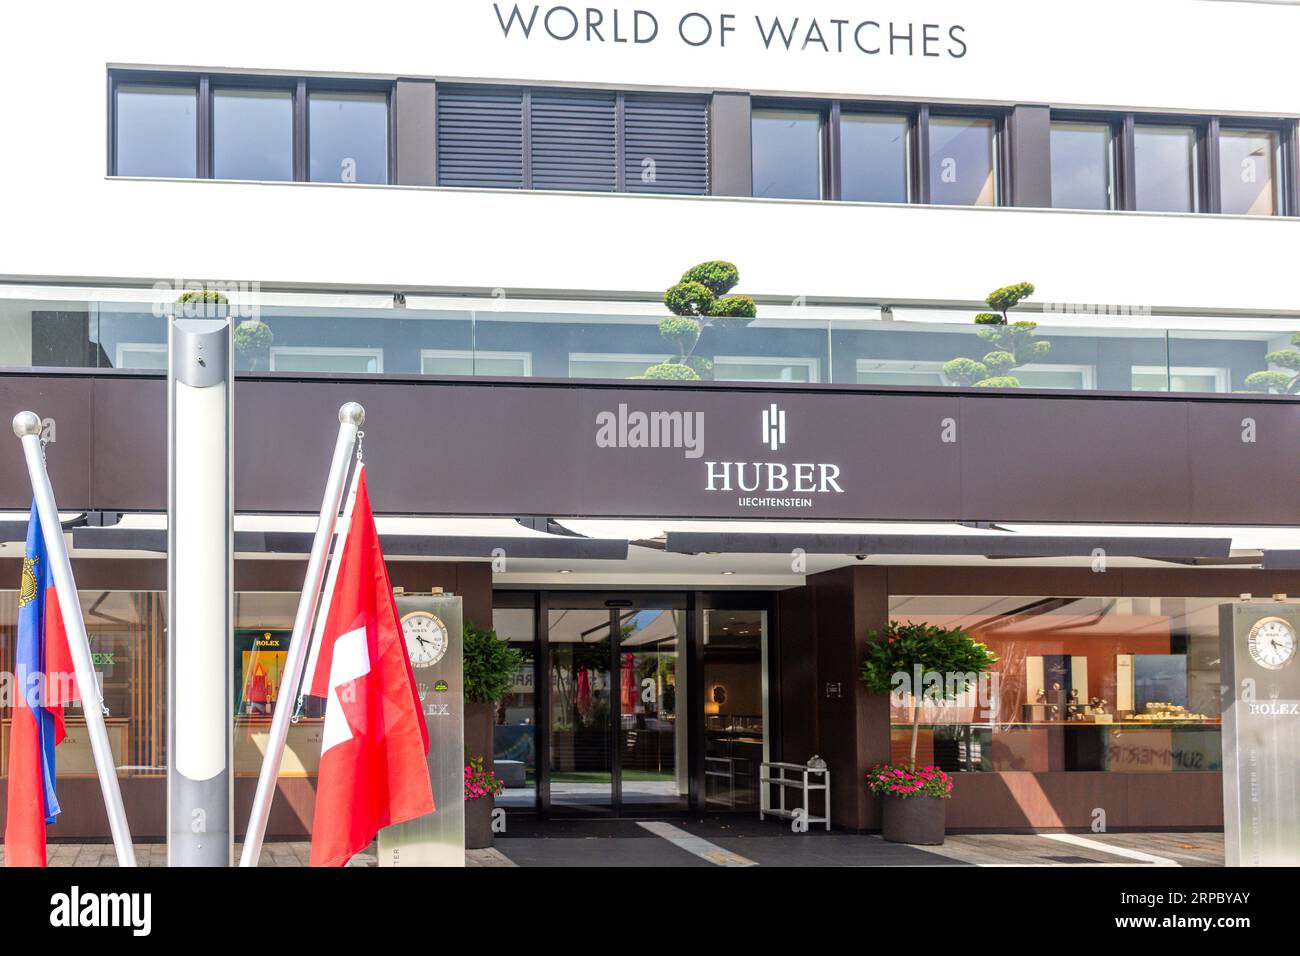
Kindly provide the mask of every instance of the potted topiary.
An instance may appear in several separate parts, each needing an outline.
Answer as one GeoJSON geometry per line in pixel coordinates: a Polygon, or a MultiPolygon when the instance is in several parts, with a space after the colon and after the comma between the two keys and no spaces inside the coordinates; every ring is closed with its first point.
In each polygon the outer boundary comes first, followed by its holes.
{"type": "Polygon", "coordinates": [[[521,653],[499,637],[493,628],[484,628],[466,621],[463,632],[464,737],[467,758],[465,819],[467,848],[483,848],[492,846],[491,819],[494,795],[502,788],[488,786],[487,782],[496,780],[493,773],[495,706],[512,689],[522,658],[521,653]],[[470,795],[472,773],[477,784],[487,788],[487,792],[470,795]]]}
{"type": "Polygon", "coordinates": [[[269,326],[257,317],[244,320],[236,328],[233,335],[237,369],[249,371],[269,370],[269,355],[274,339],[273,333],[269,326]]]}
{"type": "Polygon", "coordinates": [[[745,322],[756,317],[756,305],[750,296],[726,294],[739,282],[738,269],[733,263],[720,261],[710,261],[696,265],[683,274],[680,281],[665,292],[664,303],[673,315],[659,321],[659,333],[674,346],[677,354],[671,360],[650,367],[640,378],[662,380],[696,380],[712,377],[713,362],[706,356],[696,354],[702,335],[708,328],[721,328],[745,322]]]}
{"type": "Polygon", "coordinates": [[[1036,291],[1032,283],[1022,282],[998,289],[988,295],[985,302],[995,312],[983,312],[976,315],[974,321],[980,327],[976,334],[992,348],[979,360],[968,357],[953,358],[943,366],[944,377],[951,384],[968,386],[1012,388],[1020,386],[1020,380],[1010,373],[1015,369],[1044,356],[1051,348],[1050,342],[1036,339],[1037,323],[1025,320],[1013,322],[1009,321],[1009,311],[1036,291]]]}
{"type": "Polygon", "coordinates": [[[203,288],[186,290],[179,295],[172,311],[174,316],[182,318],[205,319],[225,319],[229,313],[229,298],[219,290],[203,288]]]}
{"type": "Polygon", "coordinates": [[[985,645],[974,640],[961,628],[946,628],[927,624],[890,621],[883,632],[871,632],[872,641],[860,676],[867,689],[880,693],[895,693],[908,689],[913,720],[909,758],[905,765],[882,764],[867,773],[867,790],[882,797],[882,836],[892,842],[923,845],[943,844],[947,801],[951,797],[952,781],[945,772],[934,766],[917,767],[916,760],[919,731],[921,697],[934,701],[955,698],[998,661],[985,645]],[[912,686],[919,678],[921,687],[912,686]]]}

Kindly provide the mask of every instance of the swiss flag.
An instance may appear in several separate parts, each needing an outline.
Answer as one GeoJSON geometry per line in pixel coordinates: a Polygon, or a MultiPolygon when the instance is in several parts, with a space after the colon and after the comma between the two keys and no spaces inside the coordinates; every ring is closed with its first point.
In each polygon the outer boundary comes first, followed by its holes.
{"type": "Polygon", "coordinates": [[[373,839],[382,827],[407,821],[435,810],[426,761],[428,739],[420,703],[374,522],[362,468],[359,464],[355,503],[339,563],[309,693],[326,699],[310,861],[312,866],[342,866],[373,839]]]}

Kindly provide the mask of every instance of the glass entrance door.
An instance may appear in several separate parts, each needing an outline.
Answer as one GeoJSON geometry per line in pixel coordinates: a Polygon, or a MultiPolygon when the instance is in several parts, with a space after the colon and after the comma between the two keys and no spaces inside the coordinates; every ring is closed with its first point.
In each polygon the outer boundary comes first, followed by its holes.
{"type": "Polygon", "coordinates": [[[686,808],[689,799],[688,726],[685,718],[686,616],[685,601],[659,600],[651,603],[680,606],[647,606],[629,599],[553,595],[543,616],[546,626],[544,645],[549,692],[545,725],[548,732],[544,806],[557,813],[624,813],[635,815],[686,808]]]}

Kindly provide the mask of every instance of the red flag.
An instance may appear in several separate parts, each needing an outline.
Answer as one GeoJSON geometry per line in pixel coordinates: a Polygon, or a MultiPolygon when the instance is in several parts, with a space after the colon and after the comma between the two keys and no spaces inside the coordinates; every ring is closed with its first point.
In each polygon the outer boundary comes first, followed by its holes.
{"type": "Polygon", "coordinates": [[[410,820],[435,810],[426,761],[428,739],[418,695],[369,502],[364,474],[361,470],[350,526],[344,543],[309,693],[327,699],[309,863],[314,866],[342,866],[369,843],[382,827],[410,820]]]}

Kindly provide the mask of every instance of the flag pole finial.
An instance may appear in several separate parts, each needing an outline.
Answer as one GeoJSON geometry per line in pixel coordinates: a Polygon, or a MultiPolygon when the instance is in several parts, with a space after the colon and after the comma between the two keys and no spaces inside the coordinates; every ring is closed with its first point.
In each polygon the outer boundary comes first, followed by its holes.
{"type": "Polygon", "coordinates": [[[20,438],[30,435],[40,435],[42,428],[42,421],[36,413],[28,410],[20,412],[13,418],[12,426],[15,436],[20,438]]]}
{"type": "Polygon", "coordinates": [[[359,427],[364,423],[365,417],[365,410],[363,406],[358,403],[352,402],[348,402],[341,406],[339,410],[338,417],[341,424],[351,424],[359,427]]]}

